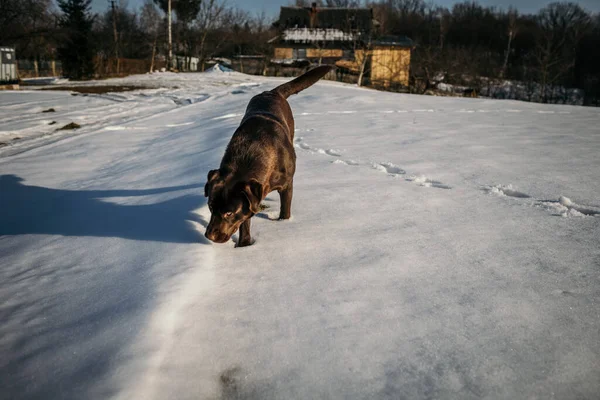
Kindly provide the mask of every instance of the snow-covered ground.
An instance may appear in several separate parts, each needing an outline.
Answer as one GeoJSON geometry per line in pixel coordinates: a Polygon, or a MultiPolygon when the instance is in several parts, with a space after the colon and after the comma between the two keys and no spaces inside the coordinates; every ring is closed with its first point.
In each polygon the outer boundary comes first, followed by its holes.
{"type": "Polygon", "coordinates": [[[267,209],[252,220],[255,245],[241,249],[207,242],[203,236],[209,213],[202,191],[208,170],[216,167],[250,97],[284,80],[215,72],[203,74],[157,74],[120,79],[117,84],[146,85],[155,89],[104,95],[72,96],[67,92],[0,92],[0,135],[20,138],[0,150],[0,399],[307,399],[311,398],[444,399],[597,399],[600,392],[600,109],[593,108],[385,93],[324,81],[289,100],[296,115],[297,170],[291,221],[278,222],[278,195],[268,195],[267,209]],[[83,126],[75,131],[53,132],[71,121],[83,126]]]}

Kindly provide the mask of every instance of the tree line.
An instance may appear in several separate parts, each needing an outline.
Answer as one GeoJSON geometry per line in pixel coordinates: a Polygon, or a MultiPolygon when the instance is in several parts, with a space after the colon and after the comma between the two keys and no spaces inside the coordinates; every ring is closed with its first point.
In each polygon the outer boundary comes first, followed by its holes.
{"type": "MultiPolygon", "coordinates": [[[[95,13],[91,12],[91,0],[0,0],[0,36],[3,45],[15,46],[18,59],[42,62],[49,60],[61,60],[64,75],[74,79],[91,78],[94,74],[94,62],[109,59],[163,60],[162,65],[168,52],[167,37],[167,0],[147,0],[137,9],[129,8],[127,0],[108,1],[105,12],[95,13]]],[[[273,36],[272,21],[263,14],[254,14],[227,4],[226,0],[172,0],[172,39],[173,53],[188,60],[192,57],[199,58],[201,66],[212,57],[229,57],[240,54],[263,54],[266,58],[271,49],[267,42],[273,36]]]]}
{"type": "Polygon", "coordinates": [[[600,13],[590,13],[575,2],[552,2],[534,14],[524,14],[513,8],[505,9],[484,6],[475,1],[462,1],[449,8],[424,0],[378,0],[374,1],[344,0],[296,0],[293,4],[306,7],[314,3],[319,7],[371,7],[377,24],[374,35],[393,35],[410,37],[415,45],[411,57],[409,91],[423,93],[437,89],[443,84],[455,85],[496,97],[508,97],[545,102],[571,102],[574,88],[583,90],[583,104],[600,105],[600,13]],[[519,83],[512,88],[520,91],[517,95],[506,88],[515,82],[519,83]]]}
{"type": "MultiPolygon", "coordinates": [[[[596,52],[600,47],[600,15],[590,13],[577,4],[570,2],[556,2],[548,5],[535,14],[521,14],[515,9],[506,10],[483,6],[475,2],[456,3],[452,8],[439,7],[421,0],[389,0],[372,3],[376,19],[381,22],[381,31],[391,34],[410,36],[416,44],[411,65],[411,76],[415,90],[424,91],[437,86],[441,82],[470,86],[482,91],[494,81],[497,86],[508,80],[522,82],[522,89],[530,101],[535,94],[541,102],[569,102],[564,88],[582,88],[585,93],[584,104],[597,103],[600,98],[600,58],[596,52]]],[[[499,91],[499,96],[506,92],[499,91]]]]}
{"type": "MultiPolygon", "coordinates": [[[[397,35],[410,37],[415,44],[411,59],[410,91],[422,93],[439,88],[441,84],[461,85],[482,92],[493,83],[497,87],[508,81],[518,82],[526,97],[544,102],[568,101],[566,88],[579,88],[585,93],[584,104],[598,104],[600,94],[600,15],[589,12],[576,3],[568,2],[551,3],[534,14],[524,14],[515,9],[502,9],[484,6],[474,1],[465,1],[448,8],[423,0],[317,0],[318,7],[372,7],[376,26],[373,35],[397,35]]],[[[163,60],[168,53],[167,36],[167,0],[148,0],[138,9],[131,9],[125,0],[108,1],[105,12],[92,14],[89,0],[0,0],[0,36],[4,45],[15,45],[18,58],[34,60],[63,59],[63,74],[73,78],[85,78],[94,75],[93,60],[126,59],[163,60]]],[[[273,50],[269,40],[278,34],[274,18],[258,15],[230,6],[223,0],[171,0],[173,16],[172,36],[173,52],[188,61],[190,56],[200,59],[200,70],[209,58],[242,55],[259,55],[269,60],[273,50]]],[[[296,0],[289,4],[308,6],[314,1],[296,0]]],[[[504,96],[500,90],[495,96],[504,96]]]]}

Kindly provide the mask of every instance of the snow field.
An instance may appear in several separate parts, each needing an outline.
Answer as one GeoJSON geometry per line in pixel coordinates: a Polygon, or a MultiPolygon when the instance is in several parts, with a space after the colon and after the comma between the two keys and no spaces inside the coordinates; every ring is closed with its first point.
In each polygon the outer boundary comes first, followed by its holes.
{"type": "Polygon", "coordinates": [[[599,131],[597,109],[478,99],[441,98],[383,93],[325,81],[289,99],[296,118],[295,145],[298,161],[291,221],[277,221],[279,196],[272,192],[264,202],[269,206],[251,221],[256,244],[247,248],[212,244],[202,237],[210,216],[202,192],[208,170],[216,167],[250,97],[284,80],[213,71],[207,74],[156,74],[121,79],[118,83],[164,88],[94,97],[52,92],[0,93],[0,117],[4,132],[28,138],[0,149],[0,309],[1,397],[12,398],[276,399],[333,398],[595,398],[600,389],[596,371],[600,370],[599,259],[599,131]],[[38,108],[54,107],[62,122],[85,122],[78,131],[36,137],[46,115],[31,110],[38,108]]]}

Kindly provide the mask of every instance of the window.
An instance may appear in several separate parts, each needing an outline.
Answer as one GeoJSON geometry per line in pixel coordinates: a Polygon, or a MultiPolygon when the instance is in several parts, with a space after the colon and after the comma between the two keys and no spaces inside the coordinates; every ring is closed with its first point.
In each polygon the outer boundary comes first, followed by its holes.
{"type": "Polygon", "coordinates": [[[293,50],[293,58],[296,59],[306,59],[306,48],[298,48],[293,50]]]}

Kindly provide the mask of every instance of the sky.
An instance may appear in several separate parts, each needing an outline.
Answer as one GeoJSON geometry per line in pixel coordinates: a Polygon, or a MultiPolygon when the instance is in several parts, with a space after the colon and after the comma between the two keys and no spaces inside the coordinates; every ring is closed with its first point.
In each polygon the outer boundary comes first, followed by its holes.
{"type": "MultiPolygon", "coordinates": [[[[276,17],[281,6],[289,5],[291,0],[227,0],[228,4],[234,5],[253,13],[260,13],[264,11],[271,17],[276,17]]],[[[543,0],[480,0],[479,3],[486,6],[493,6],[506,9],[511,5],[518,9],[521,13],[536,13],[537,11],[553,1],[543,0]]],[[[596,12],[600,12],[600,0],[581,0],[576,2],[589,11],[596,12]]],[[[92,6],[94,11],[99,12],[108,8],[109,4],[109,0],[92,0],[92,6]]],[[[450,7],[454,4],[463,1],[447,0],[436,0],[432,3],[443,6],[450,7]]],[[[138,8],[143,4],[144,0],[128,0],[129,8],[138,8]]]]}

